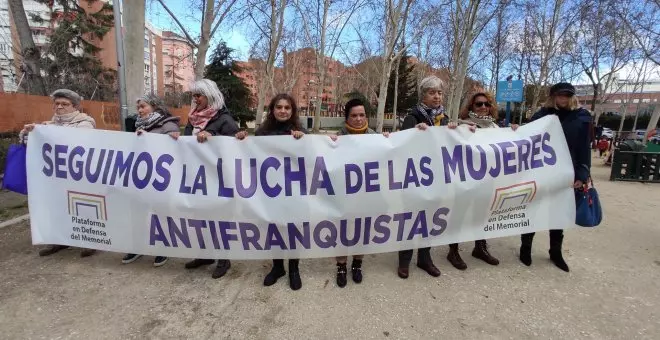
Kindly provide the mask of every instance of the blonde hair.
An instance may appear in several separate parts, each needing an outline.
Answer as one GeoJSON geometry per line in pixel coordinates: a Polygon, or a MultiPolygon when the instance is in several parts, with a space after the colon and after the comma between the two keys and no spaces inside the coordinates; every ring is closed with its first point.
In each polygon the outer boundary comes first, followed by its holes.
{"type": "MultiPolygon", "coordinates": [[[[559,110],[559,109],[556,105],[556,99],[555,101],[556,96],[549,96],[547,100],[544,105],[545,108],[553,108],[557,110],[559,110]]],[[[574,110],[581,107],[575,95],[569,97],[569,108],[570,110],[574,110]]]]}
{"type": "Polygon", "coordinates": [[[191,84],[190,91],[193,95],[195,94],[199,94],[207,97],[208,101],[208,107],[216,111],[222,109],[225,105],[225,101],[223,95],[219,89],[216,83],[208,79],[202,79],[198,80],[191,84]]]}

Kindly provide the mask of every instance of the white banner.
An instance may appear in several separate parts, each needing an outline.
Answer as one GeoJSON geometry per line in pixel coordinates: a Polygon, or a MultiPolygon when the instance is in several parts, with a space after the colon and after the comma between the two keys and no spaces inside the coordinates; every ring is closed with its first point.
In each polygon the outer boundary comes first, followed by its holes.
{"type": "Polygon", "coordinates": [[[389,138],[379,135],[342,136],[334,143],[328,136],[306,135],[298,141],[289,136],[249,137],[243,141],[228,137],[214,137],[201,145],[193,137],[182,137],[176,141],[165,135],[146,134],[142,136],[121,132],[39,126],[30,134],[27,163],[32,235],[34,244],[59,244],[119,252],[194,258],[254,259],[330,257],[341,255],[377,253],[514,235],[535,231],[573,227],[575,218],[572,163],[559,121],[553,116],[521,127],[515,132],[509,129],[485,129],[472,133],[462,126],[453,131],[441,126],[426,131],[410,130],[391,134],[389,138]]]}

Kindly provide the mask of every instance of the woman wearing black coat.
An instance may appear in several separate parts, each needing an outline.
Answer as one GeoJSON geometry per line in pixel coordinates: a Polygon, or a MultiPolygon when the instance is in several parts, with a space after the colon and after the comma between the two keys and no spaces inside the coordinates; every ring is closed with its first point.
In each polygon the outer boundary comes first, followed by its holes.
{"type": "MultiPolygon", "coordinates": [[[[402,130],[413,128],[424,130],[429,126],[436,126],[447,125],[448,119],[444,114],[442,108],[442,92],[443,82],[435,76],[430,76],[423,79],[420,83],[419,93],[422,94],[419,104],[413,108],[411,113],[406,116],[402,125],[402,130]]],[[[432,276],[437,277],[441,275],[440,271],[434,264],[430,252],[430,247],[418,248],[417,266],[432,276]]],[[[397,273],[400,278],[407,279],[409,275],[409,265],[412,259],[413,253],[413,249],[399,251],[399,261],[397,273]]]]}
{"type": "MultiPolygon", "coordinates": [[[[255,136],[271,136],[290,135],[297,139],[302,138],[307,132],[302,126],[297,111],[297,107],[294,98],[287,94],[277,94],[271,101],[269,105],[269,112],[264,122],[255,132],[255,136]]],[[[264,280],[264,286],[270,286],[276,283],[278,279],[286,274],[283,259],[274,259],[272,269],[266,276],[264,280]]],[[[299,272],[299,259],[289,259],[289,282],[291,290],[297,290],[301,288],[302,284],[299,272]]],[[[236,134],[236,138],[243,140],[248,136],[247,131],[242,131],[236,134]]]]}
{"type": "MultiPolygon", "coordinates": [[[[580,107],[575,95],[575,88],[569,83],[557,83],[550,88],[550,96],[544,107],[532,116],[531,121],[550,115],[556,115],[560,120],[566,139],[573,164],[575,175],[573,187],[580,188],[587,183],[590,176],[591,158],[591,138],[592,118],[588,111],[580,107]]],[[[567,272],[569,268],[562,256],[563,230],[550,230],[550,258],[557,267],[567,272]]],[[[534,233],[530,233],[521,235],[520,259],[525,265],[530,266],[532,262],[531,255],[531,250],[534,233]]]]}
{"type": "MultiPolygon", "coordinates": [[[[238,125],[225,106],[224,97],[218,88],[215,82],[207,79],[202,79],[193,83],[190,89],[193,96],[194,106],[189,115],[188,123],[184,130],[183,136],[196,136],[199,143],[204,143],[212,136],[234,136],[239,130],[238,125]]],[[[216,267],[212,275],[213,279],[223,277],[230,268],[231,264],[229,260],[219,259],[216,267]]],[[[212,259],[195,259],[185,264],[185,268],[192,269],[212,264],[216,261],[212,259]]]]}

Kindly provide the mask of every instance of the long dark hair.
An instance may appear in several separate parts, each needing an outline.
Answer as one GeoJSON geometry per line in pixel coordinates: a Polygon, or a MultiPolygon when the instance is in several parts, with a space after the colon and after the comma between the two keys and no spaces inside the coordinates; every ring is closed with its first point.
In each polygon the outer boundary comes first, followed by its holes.
{"type": "Polygon", "coordinates": [[[263,124],[260,128],[266,131],[274,129],[278,124],[282,124],[276,120],[274,113],[274,110],[277,103],[278,102],[283,99],[288,101],[291,107],[292,112],[291,116],[287,122],[284,123],[291,125],[293,129],[298,130],[298,131],[302,129],[302,125],[300,121],[297,109],[297,106],[294,98],[288,94],[284,93],[280,93],[273,97],[269,105],[269,111],[267,115],[266,119],[263,124]]]}

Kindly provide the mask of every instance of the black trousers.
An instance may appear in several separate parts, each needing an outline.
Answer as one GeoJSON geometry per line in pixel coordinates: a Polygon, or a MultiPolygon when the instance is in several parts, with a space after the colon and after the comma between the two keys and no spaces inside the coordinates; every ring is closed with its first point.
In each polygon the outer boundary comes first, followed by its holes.
{"type": "MultiPolygon", "coordinates": [[[[399,251],[399,267],[408,267],[411,261],[413,254],[414,249],[399,251]]],[[[428,263],[432,261],[430,254],[430,247],[425,248],[418,248],[418,263],[428,263]]]]}
{"type": "MultiPolygon", "coordinates": [[[[284,260],[282,259],[274,259],[273,262],[273,266],[279,268],[284,269],[284,260]]],[[[289,259],[289,268],[290,270],[292,266],[297,267],[299,263],[299,259],[289,259]]]]}
{"type": "MultiPolygon", "coordinates": [[[[562,229],[558,230],[549,230],[550,242],[550,248],[552,249],[557,248],[561,249],[561,247],[563,240],[563,230],[562,229]]],[[[531,246],[532,244],[535,233],[521,234],[521,239],[522,245],[531,246]]]]}

